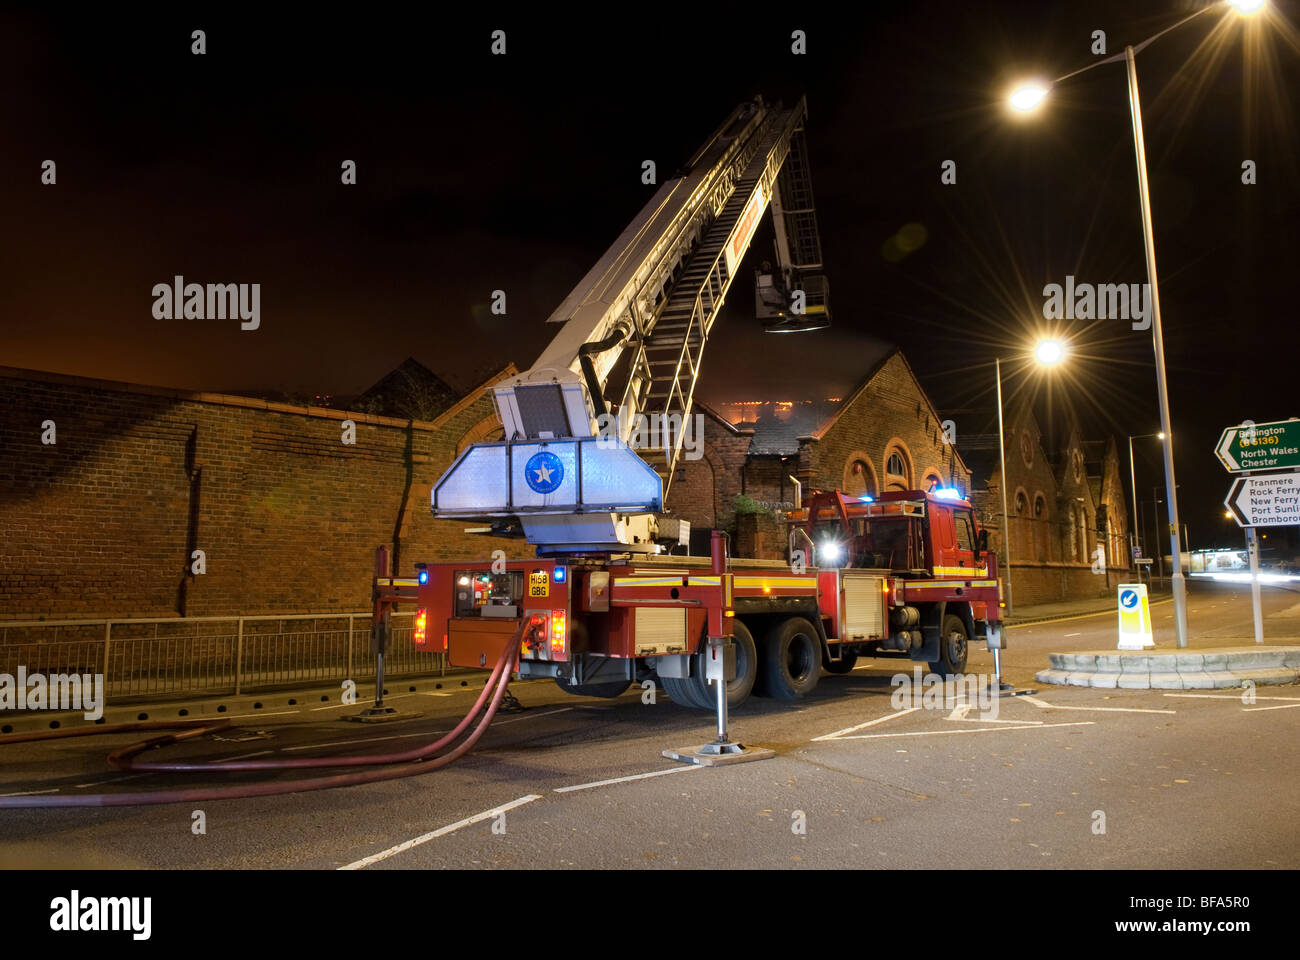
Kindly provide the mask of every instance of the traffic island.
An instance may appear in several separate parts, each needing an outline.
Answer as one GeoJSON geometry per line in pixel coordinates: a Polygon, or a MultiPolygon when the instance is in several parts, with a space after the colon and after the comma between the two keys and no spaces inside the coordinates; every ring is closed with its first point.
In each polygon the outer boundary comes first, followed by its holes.
{"type": "Polygon", "coordinates": [[[1160,652],[1149,649],[1132,651],[1110,650],[1049,654],[1050,668],[1036,673],[1038,683],[1117,689],[1218,689],[1240,687],[1246,680],[1262,686],[1300,682],[1300,646],[1250,646],[1215,648],[1202,653],[1183,651],[1160,652]]]}

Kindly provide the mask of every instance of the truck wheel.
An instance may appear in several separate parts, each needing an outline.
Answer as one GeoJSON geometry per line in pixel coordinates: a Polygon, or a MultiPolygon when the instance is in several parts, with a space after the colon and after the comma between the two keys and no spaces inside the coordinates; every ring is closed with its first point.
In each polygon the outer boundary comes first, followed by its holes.
{"type": "MultiPolygon", "coordinates": [[[[728,708],[734,708],[744,702],[753,690],[758,672],[758,659],[756,645],[751,633],[740,620],[735,620],[732,641],[736,648],[736,677],[727,684],[728,708]]],[[[693,685],[697,702],[705,709],[716,710],[716,693],[712,684],[705,679],[705,652],[701,652],[694,657],[693,674],[689,681],[693,685]]]]}
{"type": "Polygon", "coordinates": [[[858,660],[858,655],[855,653],[849,653],[842,656],[840,660],[828,662],[824,664],[825,669],[830,673],[839,675],[846,674],[853,670],[858,660]]]}
{"type": "Polygon", "coordinates": [[[658,681],[673,702],[689,708],[706,709],[705,705],[696,699],[695,685],[692,678],[670,678],[660,677],[658,681]]]}
{"type": "Polygon", "coordinates": [[[764,695],[783,700],[797,700],[811,693],[819,681],[822,662],[821,644],[816,630],[808,620],[794,616],[771,627],[764,640],[763,656],[760,672],[760,679],[764,695]]]}
{"type": "Polygon", "coordinates": [[[555,681],[561,690],[571,695],[611,699],[620,696],[631,684],[630,680],[621,680],[581,684],[573,686],[557,677],[555,681]]]}
{"type": "Polygon", "coordinates": [[[939,646],[940,652],[939,660],[929,664],[931,672],[947,677],[961,676],[966,667],[969,643],[967,628],[961,617],[949,614],[944,616],[939,646]]]}

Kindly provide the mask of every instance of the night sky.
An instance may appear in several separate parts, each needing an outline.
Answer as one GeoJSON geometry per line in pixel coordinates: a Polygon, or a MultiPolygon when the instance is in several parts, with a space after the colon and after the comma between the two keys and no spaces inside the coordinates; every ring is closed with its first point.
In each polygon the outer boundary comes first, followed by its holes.
{"type": "MultiPolygon", "coordinates": [[[[667,178],[741,100],[808,98],[810,158],[835,323],[831,332],[765,339],[753,319],[747,265],[706,353],[703,398],[817,399],[843,394],[867,372],[862,360],[882,338],[901,346],[941,411],[951,411],[959,432],[985,432],[993,401],[992,358],[1003,357],[1007,394],[1031,399],[1056,443],[1071,412],[1091,437],[1155,433],[1159,429],[1151,339],[1122,320],[1046,322],[1041,315],[1045,283],[1146,282],[1124,64],[1104,66],[1057,86],[1040,116],[1013,119],[1002,104],[1009,86],[1026,75],[1056,77],[1094,61],[1091,32],[1104,29],[1112,55],[1204,4],[1166,2],[881,4],[855,15],[804,12],[796,6],[609,5],[601,18],[552,6],[416,16],[406,7],[305,14],[194,12],[0,15],[0,217],[0,364],[191,389],[355,394],[411,355],[463,390],[510,361],[525,369],[555,331],[543,322],[655,190],[639,179],[646,158],[667,178]],[[155,320],[151,288],[179,273],[192,283],[261,283],[261,329],[242,333],[236,320],[155,320]],[[1072,358],[1050,375],[1028,369],[1022,357],[1044,331],[1070,338],[1072,358]],[[926,242],[900,258],[891,237],[920,224],[926,242]],[[487,312],[492,289],[507,291],[508,316],[487,312]],[[791,30],[807,31],[808,55],[790,54],[791,30]],[[507,55],[489,54],[492,30],[507,31],[507,55]],[[41,161],[57,162],[57,186],[40,184],[41,161]],[[340,184],[342,161],[357,162],[358,185],[340,184]],[[192,30],[206,30],[207,54],[190,54],[192,30]],[[957,185],[939,183],[943,161],[957,162],[957,185]]],[[[1241,543],[1221,504],[1230,480],[1211,452],[1223,426],[1296,417],[1297,267],[1300,263],[1300,44],[1296,4],[1273,2],[1271,12],[1248,23],[1216,8],[1159,40],[1138,56],[1182,509],[1194,546],[1241,543]],[[1240,183],[1245,159],[1258,163],[1258,184],[1240,183]]],[[[1163,482],[1156,443],[1139,441],[1138,490],[1163,482]]]]}

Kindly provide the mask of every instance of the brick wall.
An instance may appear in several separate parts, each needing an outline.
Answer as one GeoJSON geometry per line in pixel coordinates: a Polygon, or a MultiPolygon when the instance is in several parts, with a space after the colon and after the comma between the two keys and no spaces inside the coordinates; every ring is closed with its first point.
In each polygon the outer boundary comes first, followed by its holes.
{"type": "Polygon", "coordinates": [[[678,472],[670,487],[666,509],[671,515],[689,520],[695,529],[711,529],[717,525],[719,516],[732,510],[734,495],[742,490],[742,473],[753,434],[752,430],[738,430],[705,405],[696,402],[694,415],[703,429],[702,458],[688,461],[685,452],[679,461],[678,472]]]}
{"type": "Polygon", "coordinates": [[[415,561],[488,556],[497,547],[514,557],[532,554],[526,543],[464,535],[462,522],[436,521],[429,515],[429,488],[451,461],[462,438],[492,416],[490,400],[478,390],[432,422],[410,421],[0,368],[0,618],[207,615],[348,611],[366,608],[375,547],[385,543],[394,549],[400,573],[409,573],[415,561]],[[197,548],[206,553],[206,574],[189,574],[190,555],[197,548]],[[356,422],[356,445],[341,443],[345,419],[356,422]],[[56,444],[41,443],[42,422],[55,421],[56,444]]]}

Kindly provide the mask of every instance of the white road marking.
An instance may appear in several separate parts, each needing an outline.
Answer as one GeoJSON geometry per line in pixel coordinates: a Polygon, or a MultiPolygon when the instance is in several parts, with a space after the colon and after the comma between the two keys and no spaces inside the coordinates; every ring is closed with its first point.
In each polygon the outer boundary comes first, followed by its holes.
{"type": "Polygon", "coordinates": [[[703,765],[682,766],[639,774],[553,789],[557,793],[564,793],[638,780],[652,778],[670,774],[706,769],[703,765]]]}
{"type": "Polygon", "coordinates": [[[215,758],[205,762],[212,763],[217,763],[230,762],[270,754],[276,751],[270,749],[226,758],[215,758]]]}
{"type": "Polygon", "coordinates": [[[969,712],[972,708],[972,704],[958,704],[947,717],[948,720],[964,720],[969,712]]]}
{"type": "Polygon", "coordinates": [[[851,732],[878,724],[918,711],[920,707],[911,707],[876,719],[828,734],[814,738],[809,742],[816,742],[830,740],[851,732]]]}
{"type": "Polygon", "coordinates": [[[362,743],[375,742],[414,737],[431,736],[442,733],[446,733],[448,731],[420,731],[420,732],[380,737],[364,738],[324,743],[315,743],[283,748],[284,752],[307,750],[311,750],[338,745],[348,745],[362,743]]]}
{"type": "Polygon", "coordinates": [[[1095,712],[1131,712],[1161,714],[1176,714],[1176,710],[1169,710],[1145,708],[1099,707],[1054,705],[1040,700],[1032,696],[1023,695],[1018,698],[1031,703],[1042,709],[1088,711],[1095,712]]]}
{"type": "Polygon", "coordinates": [[[990,727],[984,727],[972,729],[960,729],[956,728],[932,731],[918,731],[837,737],[838,740],[848,740],[871,739],[916,736],[927,736],[961,734],[971,734],[981,732],[998,732],[1014,730],[1039,730],[1057,727],[1066,727],[1086,725],[1095,725],[1094,721],[1082,721],[1051,724],[1021,724],[1014,726],[990,727]]]}
{"type": "Polygon", "coordinates": [[[340,870],[359,870],[434,839],[454,832],[464,827],[496,816],[507,811],[542,798],[541,795],[529,794],[503,805],[486,810],[472,816],[411,839],[370,856],[338,868],[340,870]]]}
{"type": "Polygon", "coordinates": [[[522,720],[532,719],[540,717],[552,715],[572,710],[572,707],[566,707],[541,713],[534,714],[527,716],[514,717],[508,720],[494,721],[493,726],[497,726],[504,725],[522,720]]]}
{"type": "Polygon", "coordinates": [[[1249,707],[1243,708],[1243,712],[1256,712],[1264,710],[1269,710],[1288,709],[1300,707],[1300,703],[1291,703],[1274,706],[1249,708],[1249,707]]]}
{"type": "Polygon", "coordinates": [[[75,788],[85,788],[107,784],[112,784],[142,777],[149,776],[150,772],[141,772],[143,773],[130,774],[125,776],[112,778],[106,780],[80,784],[75,785],[75,788]]]}
{"type": "Polygon", "coordinates": [[[1067,638],[1080,636],[1083,634],[1080,632],[1075,632],[1064,635],[1066,639],[1067,638]]]}
{"type": "MultiPolygon", "coordinates": [[[[1167,693],[1163,696],[1170,697],[1197,699],[1218,699],[1241,700],[1241,694],[1179,694],[1167,693]]],[[[1293,697],[1257,696],[1257,700],[1295,701],[1300,703],[1300,698],[1293,697]]]]}
{"type": "MultiPolygon", "coordinates": [[[[1045,721],[1003,719],[986,717],[982,716],[970,717],[965,716],[958,718],[966,722],[978,723],[983,722],[1011,724],[1019,724],[1042,725],[1045,721]]],[[[947,719],[953,719],[951,716],[947,719]]]]}
{"type": "Polygon", "coordinates": [[[39,795],[59,792],[58,788],[54,788],[43,790],[31,791],[0,794],[0,797],[13,797],[39,795]]]}

